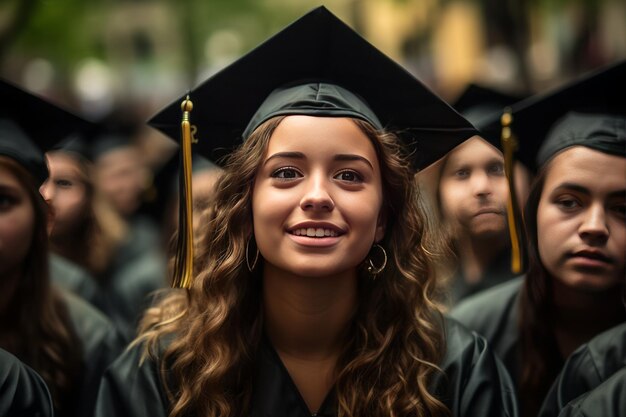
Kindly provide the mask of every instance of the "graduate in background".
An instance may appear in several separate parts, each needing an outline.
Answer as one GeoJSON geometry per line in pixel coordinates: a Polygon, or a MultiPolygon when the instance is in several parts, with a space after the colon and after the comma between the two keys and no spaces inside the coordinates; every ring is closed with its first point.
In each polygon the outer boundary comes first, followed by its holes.
{"type": "MultiPolygon", "coordinates": [[[[88,270],[96,287],[96,295],[92,303],[111,319],[128,344],[135,336],[138,322],[145,308],[150,305],[151,293],[165,286],[165,265],[164,256],[154,240],[126,222],[111,205],[94,182],[92,133],[82,132],[77,135],[71,135],[53,147],[46,155],[51,175],[39,190],[55,210],[55,218],[50,234],[52,250],[88,270]]],[[[97,126],[98,138],[103,136],[103,127],[97,126]]]]}
{"type": "Polygon", "coordinates": [[[82,123],[80,119],[49,103],[3,80],[0,84],[0,217],[0,346],[13,354],[40,374],[50,389],[56,416],[92,416],[95,398],[103,372],[121,350],[121,342],[112,324],[98,311],[76,296],[51,285],[49,274],[47,223],[50,215],[49,208],[39,193],[39,188],[48,175],[43,152],[35,143],[47,149],[54,141],[71,133],[82,123]]]}
{"type": "Polygon", "coordinates": [[[52,403],[49,392],[44,382],[38,374],[29,367],[20,361],[13,355],[3,349],[0,349],[0,416],[13,417],[52,417],[53,410],[52,403]]]}
{"type": "Polygon", "coordinates": [[[446,292],[447,303],[453,305],[463,298],[519,275],[511,270],[510,240],[508,231],[506,207],[509,196],[509,187],[504,170],[504,160],[500,147],[499,131],[488,130],[489,122],[502,113],[504,108],[520,98],[471,84],[453,106],[465,116],[480,132],[480,136],[471,138],[450,152],[439,162],[417,176],[431,193],[424,193],[424,198],[430,198],[437,224],[436,232],[446,231],[451,241],[455,257],[454,270],[446,292]],[[427,180],[434,184],[424,184],[427,180]]]}
{"type": "Polygon", "coordinates": [[[550,386],[562,367],[565,359],[579,346],[598,334],[626,320],[621,297],[626,263],[626,223],[624,215],[626,192],[626,124],[623,95],[616,87],[626,81],[626,61],[602,70],[554,91],[522,101],[512,107],[512,131],[518,139],[518,157],[528,166],[537,166],[538,172],[526,204],[524,219],[528,238],[529,268],[524,278],[517,279],[467,299],[452,311],[452,316],[487,338],[509,370],[516,384],[523,416],[536,416],[550,386]]]}
{"type": "MultiPolygon", "coordinates": [[[[225,165],[209,215],[203,217],[204,232],[193,263],[181,263],[177,282],[189,290],[174,290],[144,316],[144,331],[133,347],[108,370],[98,397],[97,416],[201,416],[336,416],[496,416],[517,415],[509,379],[482,339],[452,321],[445,321],[432,297],[436,286],[432,262],[422,244],[423,214],[417,206],[414,168],[427,165],[476,132],[470,124],[394,62],[378,51],[322,6],[309,13],[189,93],[194,103],[184,101],[183,161],[190,162],[191,123],[197,124],[197,151],[225,165]]],[[[190,256],[193,233],[190,223],[189,165],[183,164],[181,243],[190,244],[178,254],[190,256]]],[[[181,98],[150,121],[173,137],[179,137],[181,98]]]]}

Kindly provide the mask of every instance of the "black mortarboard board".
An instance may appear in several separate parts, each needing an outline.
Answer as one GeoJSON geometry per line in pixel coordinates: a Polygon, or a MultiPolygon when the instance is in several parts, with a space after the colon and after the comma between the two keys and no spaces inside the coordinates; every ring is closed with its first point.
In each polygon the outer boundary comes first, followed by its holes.
{"type": "MultiPolygon", "coordinates": [[[[404,69],[370,44],[325,8],[319,6],[190,92],[189,96],[195,105],[190,120],[197,128],[195,150],[216,162],[242,142],[243,132],[249,133],[255,126],[248,126],[252,119],[263,121],[274,114],[302,114],[359,117],[374,123],[372,115],[386,128],[398,130],[404,142],[413,146],[415,167],[423,167],[438,159],[451,149],[476,132],[466,120],[404,69]],[[285,91],[285,87],[308,83],[308,86],[285,91]],[[267,101],[268,96],[278,88],[282,97],[275,94],[267,101]],[[366,110],[354,109],[364,104],[366,110]]],[[[180,138],[181,97],[151,119],[148,123],[176,140],[180,138]]]]}
{"type": "Polygon", "coordinates": [[[569,146],[580,145],[586,146],[609,153],[619,153],[620,146],[624,154],[623,123],[620,131],[619,119],[623,121],[626,114],[626,101],[623,86],[626,82],[626,60],[622,62],[603,68],[546,93],[528,98],[511,106],[512,121],[510,126],[518,142],[517,158],[527,166],[535,170],[555,153],[569,146]]]}
{"type": "Polygon", "coordinates": [[[509,106],[523,99],[523,95],[509,93],[485,86],[472,83],[468,86],[452,105],[460,113],[480,131],[480,135],[494,146],[501,148],[501,133],[499,124],[499,120],[505,107],[509,106]]]}
{"type": "Polygon", "coordinates": [[[331,117],[353,117],[366,120],[376,127],[396,131],[411,153],[414,168],[421,168],[439,159],[459,143],[478,133],[471,124],[404,69],[370,44],[325,8],[319,6],[265,42],[188,93],[189,100],[182,102],[183,116],[181,124],[181,97],[151,119],[149,124],[182,143],[181,191],[179,218],[179,234],[176,259],[174,285],[188,288],[191,284],[193,252],[193,229],[191,223],[191,172],[190,165],[191,142],[197,152],[218,163],[244,141],[259,124],[274,116],[295,114],[331,117]],[[192,138],[193,127],[197,132],[192,138]]]}
{"type": "Polygon", "coordinates": [[[16,160],[36,176],[39,181],[44,182],[48,175],[47,166],[43,154],[57,142],[76,131],[86,128],[88,122],[52,103],[6,81],[0,79],[0,119],[1,123],[0,134],[0,154],[8,156],[16,160]]]}

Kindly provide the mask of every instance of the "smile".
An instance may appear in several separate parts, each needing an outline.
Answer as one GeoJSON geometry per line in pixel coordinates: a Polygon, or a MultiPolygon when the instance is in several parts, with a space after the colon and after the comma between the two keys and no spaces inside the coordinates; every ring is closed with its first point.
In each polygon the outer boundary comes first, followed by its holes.
{"type": "Polygon", "coordinates": [[[292,234],[297,236],[318,237],[335,237],[339,235],[335,230],[324,228],[315,228],[311,227],[309,228],[302,228],[291,231],[292,234]]]}

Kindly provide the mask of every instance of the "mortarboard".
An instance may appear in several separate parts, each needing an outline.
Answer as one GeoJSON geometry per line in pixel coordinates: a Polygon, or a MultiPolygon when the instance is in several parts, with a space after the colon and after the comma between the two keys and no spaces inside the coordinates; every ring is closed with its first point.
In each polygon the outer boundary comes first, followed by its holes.
{"type": "MultiPolygon", "coordinates": [[[[421,168],[435,161],[464,140],[478,133],[472,125],[404,69],[366,41],[348,26],[322,6],[310,12],[232,64],[210,78],[188,94],[189,100],[183,101],[183,123],[180,225],[185,228],[179,235],[175,283],[182,275],[186,276],[183,286],[189,285],[192,259],[191,249],[192,239],[190,192],[190,156],[192,139],[194,150],[218,164],[260,124],[273,116],[294,114],[333,117],[353,117],[365,120],[380,129],[385,128],[397,132],[411,155],[414,167],[421,168]],[[185,258],[185,267],[178,263],[180,258],[185,258]],[[189,113],[194,108],[192,121],[189,113]]],[[[151,119],[148,123],[174,139],[181,137],[181,97],[151,119]]]]}
{"type": "MultiPolygon", "coordinates": [[[[621,87],[626,80],[626,60],[595,71],[554,90],[527,99],[514,104],[509,111],[512,118],[510,122],[511,133],[516,137],[517,143],[516,157],[527,166],[535,170],[539,168],[553,153],[575,144],[593,147],[610,152],[611,147],[619,146],[619,133],[615,130],[610,134],[606,124],[610,124],[611,114],[622,119],[626,116],[626,102],[621,87]],[[595,123],[590,120],[591,114],[596,114],[595,123]],[[600,115],[605,115],[606,121],[597,120],[600,115]],[[614,141],[609,138],[618,135],[614,141]]],[[[622,137],[622,151],[624,150],[622,137]]]]}
{"type": "Polygon", "coordinates": [[[0,112],[0,154],[11,157],[28,169],[42,184],[49,175],[43,153],[63,138],[75,132],[85,128],[89,125],[87,121],[15,85],[4,80],[0,80],[0,95],[1,99],[0,112]]]}
{"type": "Polygon", "coordinates": [[[480,131],[480,136],[497,148],[501,148],[500,130],[499,120],[504,108],[522,100],[525,97],[519,94],[514,94],[498,90],[485,86],[471,83],[467,87],[452,105],[458,111],[480,131]]]}

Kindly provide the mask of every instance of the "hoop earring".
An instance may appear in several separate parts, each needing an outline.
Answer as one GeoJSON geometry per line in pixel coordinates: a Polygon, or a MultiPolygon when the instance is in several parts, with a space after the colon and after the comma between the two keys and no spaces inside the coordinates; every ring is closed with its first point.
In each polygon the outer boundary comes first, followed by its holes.
{"type": "Polygon", "coordinates": [[[385,249],[380,245],[376,243],[371,248],[377,248],[382,252],[383,258],[383,262],[381,266],[375,266],[370,256],[367,261],[370,264],[367,267],[367,272],[371,275],[373,280],[375,280],[377,275],[382,272],[385,268],[387,263],[387,255],[385,249]]]}
{"type": "Polygon", "coordinates": [[[253,261],[251,266],[249,259],[249,246],[250,242],[254,239],[252,235],[246,244],[246,251],[245,255],[246,263],[247,267],[250,272],[253,272],[254,268],[256,267],[259,255],[259,251],[257,246],[256,250],[256,253],[253,261]]]}

